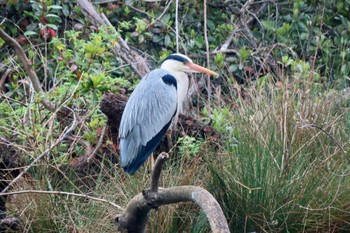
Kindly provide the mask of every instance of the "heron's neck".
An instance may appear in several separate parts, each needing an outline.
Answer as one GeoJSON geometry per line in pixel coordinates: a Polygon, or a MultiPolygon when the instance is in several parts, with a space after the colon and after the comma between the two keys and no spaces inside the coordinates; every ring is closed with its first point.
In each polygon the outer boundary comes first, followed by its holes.
{"type": "Polygon", "coordinates": [[[189,85],[189,80],[187,74],[183,72],[175,71],[174,72],[170,72],[173,74],[177,81],[177,87],[178,109],[177,114],[185,112],[184,111],[184,106],[186,98],[189,85]]]}
{"type": "Polygon", "coordinates": [[[187,74],[184,72],[179,70],[177,65],[176,63],[168,62],[164,62],[161,67],[161,68],[166,70],[172,74],[175,78],[177,82],[177,90],[178,106],[177,115],[184,112],[183,110],[183,106],[186,98],[189,85],[189,80],[187,74]]]}

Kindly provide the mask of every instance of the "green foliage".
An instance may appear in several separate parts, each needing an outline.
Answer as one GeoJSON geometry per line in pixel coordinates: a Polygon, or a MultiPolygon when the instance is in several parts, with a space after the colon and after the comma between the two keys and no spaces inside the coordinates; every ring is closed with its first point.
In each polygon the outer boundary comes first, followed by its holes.
{"type": "Polygon", "coordinates": [[[182,137],[178,139],[179,146],[179,153],[183,158],[187,158],[190,159],[190,158],[195,156],[198,155],[199,152],[202,145],[203,145],[203,141],[199,139],[192,137],[185,135],[187,136],[182,137]]]}

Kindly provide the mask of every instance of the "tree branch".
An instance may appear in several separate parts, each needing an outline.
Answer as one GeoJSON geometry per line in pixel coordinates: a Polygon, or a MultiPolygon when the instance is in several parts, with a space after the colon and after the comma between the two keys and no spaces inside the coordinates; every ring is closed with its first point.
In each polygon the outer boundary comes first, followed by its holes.
{"type": "MultiPolygon", "coordinates": [[[[159,189],[157,197],[151,205],[160,207],[159,206],[184,202],[193,202],[201,207],[208,219],[212,232],[219,233],[225,233],[230,232],[225,218],[221,208],[213,196],[203,188],[195,186],[178,186],[169,188],[159,189]]],[[[145,198],[143,193],[139,193],[129,202],[125,210],[121,215],[117,216],[115,220],[118,226],[131,232],[143,232],[147,222],[150,210],[153,208],[145,198]]]]}
{"type": "Polygon", "coordinates": [[[239,31],[243,29],[246,33],[248,37],[252,41],[250,42],[255,43],[255,38],[252,34],[250,29],[249,29],[248,25],[252,23],[254,19],[257,19],[256,14],[259,14],[266,6],[268,1],[264,2],[259,2],[262,4],[256,9],[255,10],[255,16],[254,14],[249,11],[249,7],[253,4],[254,4],[254,0],[248,0],[237,13],[239,17],[237,19],[234,24],[234,29],[225,41],[220,47],[215,49],[215,52],[227,51],[229,47],[237,33],[239,31]],[[250,13],[250,16],[245,16],[250,13]]]}
{"type": "Polygon", "coordinates": [[[163,165],[165,162],[169,157],[168,153],[162,152],[158,157],[155,164],[152,172],[151,181],[151,186],[150,191],[156,193],[158,192],[159,182],[161,172],[163,165]]]}
{"type": "Polygon", "coordinates": [[[149,213],[152,208],[158,208],[159,206],[183,202],[193,202],[201,207],[208,219],[212,232],[217,233],[228,233],[229,229],[223,212],[219,204],[211,194],[203,188],[195,186],[182,186],[158,189],[153,186],[158,185],[158,181],[162,166],[168,156],[166,153],[162,153],[157,159],[156,164],[152,173],[152,180],[151,189],[138,194],[130,200],[125,210],[122,214],[117,216],[115,220],[120,229],[124,229],[130,232],[140,233],[145,231],[146,226],[149,217],[149,213]]]}
{"type": "Polygon", "coordinates": [[[105,25],[109,26],[114,29],[114,33],[115,33],[119,43],[117,43],[113,50],[116,55],[122,58],[123,61],[130,65],[137,75],[141,78],[150,71],[149,67],[144,58],[135,51],[129,48],[126,42],[121,37],[117,35],[116,31],[104,14],[99,14],[89,0],[76,0],[81,9],[84,15],[94,24],[99,25],[97,26],[105,25]]]}
{"type": "Polygon", "coordinates": [[[16,191],[10,192],[0,193],[0,197],[1,196],[15,195],[32,193],[43,194],[64,195],[68,196],[72,196],[76,197],[89,199],[95,201],[106,203],[107,203],[121,210],[125,210],[122,207],[110,201],[103,199],[87,195],[88,194],[83,194],[75,193],[60,191],[54,191],[36,190],[19,190],[21,191],[16,191]]]}

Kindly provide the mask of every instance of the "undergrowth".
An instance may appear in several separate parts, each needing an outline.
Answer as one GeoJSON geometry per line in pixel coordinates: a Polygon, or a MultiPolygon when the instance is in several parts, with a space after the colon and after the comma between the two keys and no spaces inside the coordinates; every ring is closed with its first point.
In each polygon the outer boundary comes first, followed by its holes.
{"type": "Polygon", "coordinates": [[[239,144],[228,144],[223,142],[224,150],[221,154],[207,163],[212,178],[207,186],[218,199],[222,206],[229,221],[231,230],[238,232],[336,232],[349,230],[349,205],[348,196],[350,192],[349,180],[350,168],[349,139],[350,131],[348,120],[350,115],[349,108],[349,97],[336,92],[319,92],[312,89],[312,85],[297,86],[287,81],[282,86],[268,85],[261,87],[250,87],[248,99],[237,98],[235,111],[230,111],[223,124],[231,125],[234,129],[234,135],[239,144]]]}
{"type": "MultiPolygon", "coordinates": [[[[177,146],[182,149],[170,154],[173,158],[166,166],[161,179],[161,186],[166,187],[181,185],[198,185],[206,188],[218,199],[233,232],[336,232],[349,230],[349,204],[348,197],[350,193],[349,174],[350,174],[349,155],[350,118],[348,97],[338,92],[315,92],[309,85],[295,89],[291,82],[286,82],[282,87],[267,83],[263,86],[252,86],[246,90],[250,97],[231,96],[230,104],[221,99],[221,106],[210,112],[205,111],[205,117],[210,119],[217,130],[221,132],[219,144],[191,139],[181,139],[177,146]]],[[[77,232],[114,232],[113,218],[120,210],[106,204],[80,198],[55,195],[28,194],[13,197],[8,211],[22,219],[27,232],[64,232],[68,231],[77,232]]],[[[62,190],[87,194],[112,201],[123,207],[136,194],[149,186],[150,169],[148,163],[134,176],[125,175],[121,169],[106,160],[100,163],[100,171],[83,176],[60,171],[60,167],[43,168],[32,171],[34,183],[24,181],[18,185],[21,189],[62,190]],[[64,173],[60,179],[56,173],[64,173]]],[[[162,207],[157,211],[152,212],[147,232],[209,232],[207,219],[196,206],[187,203],[162,207]]]]}

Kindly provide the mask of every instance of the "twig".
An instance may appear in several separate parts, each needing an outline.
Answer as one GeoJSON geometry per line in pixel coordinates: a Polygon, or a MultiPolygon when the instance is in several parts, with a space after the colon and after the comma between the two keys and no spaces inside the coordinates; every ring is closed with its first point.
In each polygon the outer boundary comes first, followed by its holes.
{"type": "MultiPolygon", "coordinates": [[[[187,47],[183,46],[183,40],[180,36],[180,32],[176,32],[178,31],[172,27],[162,20],[161,19],[168,10],[171,5],[173,1],[174,0],[169,0],[171,1],[168,1],[166,6],[162,13],[156,18],[152,15],[147,12],[130,5],[128,6],[132,9],[136,11],[144,14],[151,18],[152,18],[156,19],[152,22],[148,24],[147,29],[148,29],[153,26],[156,22],[160,22],[163,24],[175,34],[176,38],[176,43],[177,49],[176,47],[176,52],[179,52],[180,50],[180,43],[181,41],[182,49],[186,55],[186,48],[187,47]]],[[[175,26],[177,26],[178,22],[178,20],[177,15],[175,21],[175,26]]],[[[178,14],[178,7],[176,7],[176,14],[178,14]]],[[[178,5],[178,2],[175,3],[178,5]]],[[[161,1],[163,0],[158,0],[161,1]]]]}
{"type": "MultiPolygon", "coordinates": [[[[311,128],[309,127],[315,128],[323,132],[324,133],[333,140],[338,147],[339,148],[340,148],[342,152],[343,152],[346,156],[347,152],[341,144],[340,146],[340,143],[335,139],[333,135],[328,132],[323,128],[314,124],[305,124],[298,127],[302,129],[305,128],[311,128]]],[[[347,157],[347,159],[350,163],[350,158],[347,157]]]]}
{"type": "Polygon", "coordinates": [[[0,91],[4,91],[5,89],[5,83],[7,78],[12,71],[11,69],[6,69],[6,70],[2,76],[1,75],[0,84],[0,91]]]}
{"type": "MultiPolygon", "coordinates": [[[[172,27],[168,25],[163,21],[161,19],[167,11],[172,3],[173,0],[170,0],[161,14],[156,18],[154,22],[148,25],[148,27],[152,26],[154,23],[158,21],[161,22],[168,27],[174,32],[176,32],[172,27]]],[[[150,17],[154,17],[153,16],[144,11],[142,12],[146,14],[150,17]]],[[[132,7],[134,9],[138,9],[133,7],[132,7]]]]}
{"type": "Polygon", "coordinates": [[[70,109],[73,114],[73,120],[71,126],[65,130],[63,132],[53,145],[52,145],[41,154],[35,159],[27,166],[25,168],[22,172],[5,187],[1,192],[1,193],[5,193],[8,189],[22,177],[30,168],[40,160],[55,147],[65,139],[68,135],[70,133],[76,128],[77,124],[76,116],[74,112],[70,109]]]}
{"type": "Polygon", "coordinates": [[[94,156],[98,150],[101,146],[102,145],[104,136],[106,131],[107,125],[105,125],[102,130],[99,140],[96,146],[90,155],[88,156],[87,160],[88,164],[90,161],[94,156]]]}
{"type": "Polygon", "coordinates": [[[259,21],[257,15],[258,14],[265,8],[268,2],[270,2],[274,3],[274,1],[266,1],[254,2],[254,0],[249,0],[245,2],[245,3],[239,11],[238,13],[239,17],[238,18],[233,25],[237,25],[233,28],[235,28],[230,34],[223,44],[218,48],[214,51],[227,51],[235,36],[237,32],[238,32],[244,28],[248,35],[247,36],[252,41],[250,42],[255,44],[255,40],[253,35],[248,27],[248,23],[249,24],[255,19],[259,21]],[[262,5],[255,11],[255,15],[253,12],[248,11],[249,6],[254,4],[258,4],[258,3],[262,5]],[[242,15],[246,12],[252,16],[248,18],[248,19],[243,22],[242,17],[242,15]]]}
{"type": "Polygon", "coordinates": [[[227,49],[223,50],[225,49],[219,49],[221,50],[216,50],[212,52],[211,53],[211,54],[226,53],[230,53],[239,54],[239,51],[235,49],[227,49]]]}
{"type": "Polygon", "coordinates": [[[96,201],[101,202],[107,203],[121,210],[125,210],[122,207],[110,201],[103,199],[87,195],[88,194],[81,194],[68,192],[60,191],[53,191],[35,190],[19,190],[21,191],[16,191],[10,192],[0,193],[0,196],[14,195],[21,194],[35,193],[42,194],[46,194],[63,195],[72,196],[76,197],[85,198],[96,201]]]}

